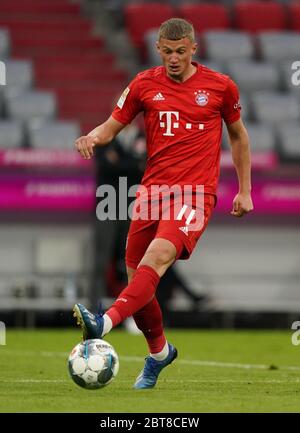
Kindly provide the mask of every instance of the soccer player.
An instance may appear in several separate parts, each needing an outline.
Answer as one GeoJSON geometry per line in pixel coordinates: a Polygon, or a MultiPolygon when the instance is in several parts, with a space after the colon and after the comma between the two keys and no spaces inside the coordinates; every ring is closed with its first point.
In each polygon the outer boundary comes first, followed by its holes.
{"type": "Polygon", "coordinates": [[[157,46],[163,65],[139,73],[126,88],[108,120],[84,136],[76,139],[76,148],[85,159],[91,158],[94,147],[106,145],[140,112],[144,114],[147,142],[147,162],[143,178],[139,204],[135,209],[136,214],[145,202],[159,206],[163,202],[152,191],[154,185],[169,187],[176,185],[180,187],[192,186],[191,198],[175,211],[177,201],[175,193],[169,203],[169,217],[165,218],[165,209],[159,212],[159,218],[148,217],[132,218],[126,251],[126,262],[128,277],[128,284],[105,314],[93,314],[80,304],[75,304],[73,312],[78,324],[82,327],[84,339],[101,338],[129,316],[133,316],[138,327],[143,333],[147,341],[150,353],[141,372],[134,385],[138,390],[155,387],[160,372],[177,357],[177,349],[165,339],[162,314],[155,295],[156,288],[161,277],[176,260],[188,258],[207,225],[216,202],[216,191],[220,168],[220,145],[222,134],[222,120],[226,123],[232,150],[232,155],[238,179],[238,191],[233,200],[232,215],[239,218],[253,209],[251,193],[249,138],[240,116],[239,92],[235,83],[227,76],[192,61],[197,48],[193,26],[183,19],[173,18],[163,23],[159,30],[157,46]],[[199,185],[203,186],[201,204],[197,201],[199,185]],[[202,218],[197,219],[199,208],[202,218]],[[144,193],[150,191],[149,196],[144,193]]]}

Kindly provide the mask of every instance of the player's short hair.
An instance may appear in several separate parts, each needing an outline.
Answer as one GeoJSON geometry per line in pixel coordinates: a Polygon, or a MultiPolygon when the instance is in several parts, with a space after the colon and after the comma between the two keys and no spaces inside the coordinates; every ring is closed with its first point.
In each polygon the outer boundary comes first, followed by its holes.
{"type": "Polygon", "coordinates": [[[158,41],[162,38],[170,40],[178,40],[182,39],[186,37],[190,39],[193,43],[195,39],[195,34],[193,25],[187,21],[183,19],[179,18],[171,18],[161,24],[158,34],[158,41]]]}

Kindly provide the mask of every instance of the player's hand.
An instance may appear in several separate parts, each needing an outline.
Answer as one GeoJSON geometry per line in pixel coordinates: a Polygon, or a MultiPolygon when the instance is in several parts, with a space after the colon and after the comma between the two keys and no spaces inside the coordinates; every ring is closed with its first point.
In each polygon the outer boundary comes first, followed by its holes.
{"type": "Polygon", "coordinates": [[[75,142],[75,146],[78,152],[86,159],[90,159],[93,155],[94,148],[96,144],[95,142],[95,138],[91,136],[80,136],[75,142]]]}
{"type": "Polygon", "coordinates": [[[234,198],[233,203],[233,207],[231,212],[231,216],[232,215],[236,217],[241,217],[245,214],[253,210],[254,208],[251,196],[250,194],[246,194],[238,193],[234,198]]]}

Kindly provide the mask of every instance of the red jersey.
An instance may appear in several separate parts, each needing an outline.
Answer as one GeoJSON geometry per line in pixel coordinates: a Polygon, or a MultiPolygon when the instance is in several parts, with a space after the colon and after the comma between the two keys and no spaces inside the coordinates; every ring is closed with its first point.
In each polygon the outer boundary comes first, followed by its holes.
{"type": "Polygon", "coordinates": [[[177,82],[168,77],[163,66],[152,68],[138,74],[125,90],[112,114],[113,118],[124,124],[130,123],[139,112],[143,112],[144,116],[147,144],[147,162],[145,171],[141,184],[147,187],[154,185],[194,185],[204,185],[204,192],[215,194],[219,177],[222,130],[222,119],[229,124],[237,121],[240,117],[239,92],[237,86],[228,76],[212,70],[204,66],[193,62],[198,70],[188,79],[182,83],[177,82]]]}

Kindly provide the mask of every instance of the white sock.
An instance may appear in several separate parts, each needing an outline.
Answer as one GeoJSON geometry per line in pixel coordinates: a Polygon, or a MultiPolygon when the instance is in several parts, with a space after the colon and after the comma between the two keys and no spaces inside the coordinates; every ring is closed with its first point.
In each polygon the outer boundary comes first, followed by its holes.
{"type": "Polygon", "coordinates": [[[164,359],[168,356],[169,352],[169,348],[167,340],[164,347],[163,347],[162,351],[159,352],[154,354],[150,353],[150,356],[156,360],[159,361],[165,360],[164,359]]]}
{"type": "Polygon", "coordinates": [[[109,333],[113,326],[111,318],[106,314],[103,315],[104,322],[103,329],[101,337],[105,336],[108,332],[109,333]]]}

